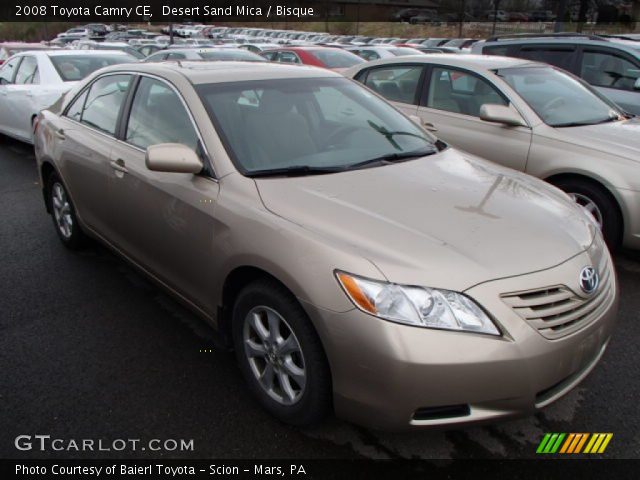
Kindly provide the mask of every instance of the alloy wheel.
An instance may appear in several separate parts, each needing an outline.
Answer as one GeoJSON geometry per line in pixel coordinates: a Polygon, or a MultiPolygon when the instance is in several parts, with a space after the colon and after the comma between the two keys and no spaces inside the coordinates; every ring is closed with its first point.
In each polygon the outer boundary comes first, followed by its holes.
{"type": "Polygon", "coordinates": [[[71,238],[73,230],[73,220],[71,208],[65,189],[61,184],[56,182],[52,187],[52,207],[57,226],[62,236],[66,239],[71,238]]]}
{"type": "Polygon", "coordinates": [[[307,373],[303,353],[299,342],[289,325],[277,311],[265,306],[257,306],[250,310],[245,319],[243,329],[243,338],[244,352],[252,372],[262,389],[273,399],[281,405],[289,406],[298,402],[304,393],[307,379],[307,373]]]}

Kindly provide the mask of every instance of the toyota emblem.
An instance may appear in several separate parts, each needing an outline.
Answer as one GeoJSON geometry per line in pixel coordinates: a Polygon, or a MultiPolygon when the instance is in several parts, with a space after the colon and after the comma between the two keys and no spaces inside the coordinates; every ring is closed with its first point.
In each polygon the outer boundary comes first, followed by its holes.
{"type": "Polygon", "coordinates": [[[580,287],[585,294],[591,294],[597,290],[599,283],[599,276],[595,268],[591,266],[585,266],[581,271],[579,277],[579,281],[580,287]]]}

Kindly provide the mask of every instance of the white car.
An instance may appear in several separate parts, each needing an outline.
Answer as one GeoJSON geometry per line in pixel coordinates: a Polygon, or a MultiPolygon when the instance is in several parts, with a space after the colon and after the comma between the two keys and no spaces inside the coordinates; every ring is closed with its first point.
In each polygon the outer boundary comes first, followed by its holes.
{"type": "Polygon", "coordinates": [[[93,35],[90,29],[84,28],[72,28],[56,36],[59,38],[72,38],[76,39],[87,38],[93,35]]]}
{"type": "Polygon", "coordinates": [[[48,51],[25,51],[11,57],[0,67],[0,132],[26,142],[33,143],[33,125],[38,113],[51,105],[77,82],[96,70],[105,66],[136,61],[136,57],[117,51],[65,50],[50,50],[48,51]]]}
{"type": "Polygon", "coordinates": [[[199,32],[205,28],[206,28],[206,25],[189,25],[191,26],[186,26],[178,30],[177,31],[178,34],[184,37],[191,37],[196,36],[199,32]]]}

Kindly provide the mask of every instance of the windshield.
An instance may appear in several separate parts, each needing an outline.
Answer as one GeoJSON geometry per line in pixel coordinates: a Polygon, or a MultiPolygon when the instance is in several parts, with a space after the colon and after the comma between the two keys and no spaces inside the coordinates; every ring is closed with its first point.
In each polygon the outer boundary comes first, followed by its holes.
{"type": "Polygon", "coordinates": [[[264,62],[268,60],[252,52],[240,49],[236,50],[228,50],[220,49],[214,51],[200,52],[199,55],[205,60],[234,61],[251,61],[264,62]]]}
{"type": "Polygon", "coordinates": [[[394,161],[401,157],[419,157],[435,152],[434,139],[407,118],[366,89],[345,78],[296,78],[199,85],[197,89],[209,114],[238,170],[247,175],[285,169],[348,169],[365,162],[385,164],[387,160],[379,157],[391,156],[394,161]]]}
{"type": "Polygon", "coordinates": [[[331,49],[329,48],[325,50],[314,50],[310,52],[313,56],[323,63],[326,68],[348,68],[360,63],[364,63],[364,60],[356,55],[351,53],[336,49],[331,49]]]}
{"type": "Polygon", "coordinates": [[[591,125],[619,119],[622,114],[614,105],[595,93],[582,82],[559,70],[551,67],[521,67],[497,70],[497,75],[503,78],[529,105],[546,124],[554,127],[591,125]]]}
{"type": "Polygon", "coordinates": [[[81,80],[98,69],[111,65],[135,62],[136,58],[127,54],[118,54],[108,55],[110,54],[88,55],[55,55],[50,56],[51,61],[63,81],[77,81],[81,80]]]}

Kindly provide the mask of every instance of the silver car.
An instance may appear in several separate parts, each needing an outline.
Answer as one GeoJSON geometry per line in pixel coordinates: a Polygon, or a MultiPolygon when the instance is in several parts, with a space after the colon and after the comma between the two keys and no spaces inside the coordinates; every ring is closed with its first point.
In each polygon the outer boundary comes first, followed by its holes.
{"type": "Polygon", "coordinates": [[[615,248],[620,244],[637,250],[640,246],[640,121],[631,117],[583,81],[553,66],[514,58],[491,56],[438,54],[380,60],[352,68],[345,74],[356,79],[391,101],[406,114],[418,116],[425,127],[455,147],[545,180],[562,189],[592,214],[602,229],[609,245],[615,248]]]}

